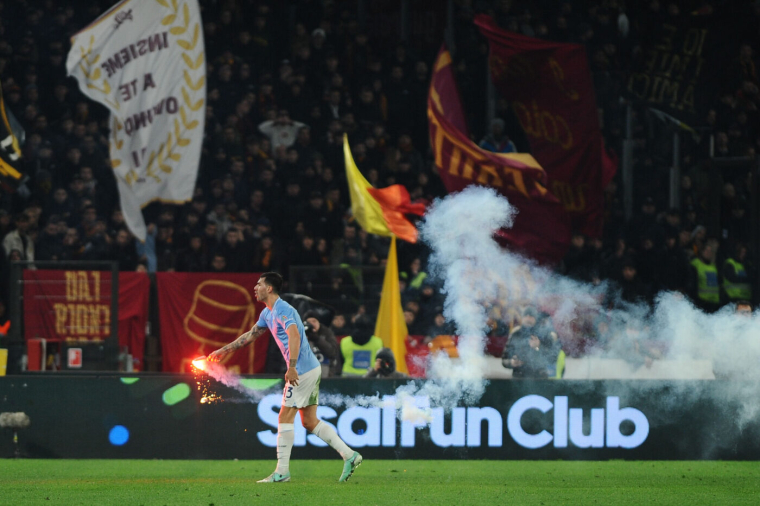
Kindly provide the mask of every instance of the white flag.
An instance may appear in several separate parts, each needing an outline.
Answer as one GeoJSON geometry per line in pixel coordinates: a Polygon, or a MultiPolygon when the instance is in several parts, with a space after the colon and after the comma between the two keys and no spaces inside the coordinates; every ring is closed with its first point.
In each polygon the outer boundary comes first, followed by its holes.
{"type": "Polygon", "coordinates": [[[118,184],[122,209],[127,225],[138,239],[145,240],[147,230],[140,209],[153,201],[180,203],[189,201],[192,197],[196,179],[205,122],[206,70],[202,24],[197,0],[123,0],[72,38],[72,47],[67,59],[67,72],[77,78],[83,94],[108,107],[111,111],[109,145],[111,162],[118,184]]]}

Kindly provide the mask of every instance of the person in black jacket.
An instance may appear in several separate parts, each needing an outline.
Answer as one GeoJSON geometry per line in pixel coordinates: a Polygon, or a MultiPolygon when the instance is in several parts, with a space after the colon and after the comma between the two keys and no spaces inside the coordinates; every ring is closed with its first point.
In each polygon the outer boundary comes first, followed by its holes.
{"type": "Polygon", "coordinates": [[[387,348],[383,348],[377,352],[375,363],[372,369],[370,369],[364,377],[367,378],[392,379],[408,379],[409,376],[396,370],[396,362],[395,357],[391,349],[387,348]]]}
{"type": "Polygon", "coordinates": [[[311,346],[312,350],[322,366],[322,377],[336,377],[341,375],[342,368],[341,355],[337,339],[330,328],[322,324],[316,311],[307,311],[304,315],[304,320],[306,336],[311,346]]]}
{"type": "Polygon", "coordinates": [[[551,373],[555,368],[559,351],[559,347],[555,345],[551,337],[543,332],[539,332],[537,327],[518,329],[512,334],[502,356],[502,365],[506,368],[513,370],[512,378],[540,379],[550,377],[551,373]]]}
{"type": "Polygon", "coordinates": [[[176,261],[176,272],[207,272],[209,261],[208,256],[204,248],[202,236],[195,232],[190,238],[187,247],[179,251],[176,261]]]}

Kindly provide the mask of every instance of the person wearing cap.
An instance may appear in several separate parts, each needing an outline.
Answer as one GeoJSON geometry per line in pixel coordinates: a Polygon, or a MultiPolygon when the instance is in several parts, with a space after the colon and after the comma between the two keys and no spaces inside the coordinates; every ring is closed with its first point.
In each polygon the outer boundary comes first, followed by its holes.
{"type": "Polygon", "coordinates": [[[482,148],[489,151],[497,153],[509,153],[516,152],[516,147],[505,132],[505,121],[499,118],[495,118],[491,122],[489,134],[482,139],[479,145],[482,148]]]}
{"type": "Polygon", "coordinates": [[[260,132],[264,134],[270,139],[272,152],[274,152],[281,146],[288,148],[294,144],[300,129],[306,126],[305,124],[292,120],[287,110],[281,109],[274,120],[268,120],[261,123],[258,127],[260,132]]]}
{"type": "Polygon", "coordinates": [[[409,375],[400,372],[396,370],[396,359],[391,349],[387,348],[383,348],[377,353],[374,365],[364,376],[365,378],[386,379],[410,379],[409,375]]]}
{"type": "Polygon", "coordinates": [[[316,311],[311,310],[304,313],[304,319],[306,335],[309,342],[314,353],[321,365],[323,378],[340,376],[342,368],[338,342],[332,330],[327,326],[322,324],[316,311]]]}

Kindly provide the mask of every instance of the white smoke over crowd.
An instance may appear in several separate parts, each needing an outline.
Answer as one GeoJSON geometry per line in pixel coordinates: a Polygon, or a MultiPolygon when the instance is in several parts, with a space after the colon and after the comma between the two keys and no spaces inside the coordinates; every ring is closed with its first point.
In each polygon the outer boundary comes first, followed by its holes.
{"type": "MultiPolygon", "coordinates": [[[[606,346],[591,349],[589,353],[603,356],[611,350],[647,358],[637,366],[650,367],[653,361],[666,361],[674,367],[695,359],[710,360],[718,377],[743,380],[760,379],[760,326],[757,317],[738,317],[730,306],[715,315],[708,315],[696,309],[684,296],[674,293],[660,294],[652,308],[644,304],[627,304],[614,297],[614,288],[604,283],[593,285],[571,280],[500,247],[493,238],[498,229],[511,226],[517,212],[505,198],[491,188],[471,187],[438,200],[430,207],[420,228],[421,239],[432,248],[428,268],[430,276],[441,281],[445,297],[444,316],[456,326],[459,358],[452,360],[443,352],[429,358],[426,382],[410,382],[396,390],[395,401],[399,416],[408,420],[430,420],[430,409],[438,407],[448,410],[459,405],[477,403],[487,386],[484,348],[489,310],[496,306],[534,306],[551,313],[551,320],[561,339],[565,339],[579,321],[603,317],[608,329],[606,346]],[[415,406],[414,397],[429,397],[430,406],[415,406]],[[525,286],[526,275],[532,281],[528,290],[525,286]]],[[[756,419],[760,412],[760,403],[752,393],[756,383],[726,382],[720,389],[720,395],[727,402],[740,405],[737,422],[740,426],[756,419]]],[[[378,396],[349,397],[336,394],[321,393],[320,403],[333,406],[365,406],[382,407],[387,403],[378,396]]],[[[664,406],[693,398],[700,382],[675,385],[670,397],[661,400],[664,406]]],[[[261,395],[245,388],[234,375],[214,369],[209,373],[218,380],[246,394],[252,402],[257,402],[261,395]]],[[[648,382],[626,382],[630,389],[649,389],[648,382]]]]}

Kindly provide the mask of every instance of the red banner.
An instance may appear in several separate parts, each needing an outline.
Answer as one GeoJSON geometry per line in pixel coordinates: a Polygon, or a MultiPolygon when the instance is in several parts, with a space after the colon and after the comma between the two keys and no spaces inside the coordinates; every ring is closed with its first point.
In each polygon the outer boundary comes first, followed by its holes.
{"type": "Polygon", "coordinates": [[[489,62],[492,80],[502,96],[511,102],[514,111],[531,144],[532,153],[547,173],[549,190],[558,198],[572,218],[573,228],[591,236],[599,236],[602,230],[603,191],[616,172],[616,164],[606,154],[600,129],[595,95],[584,46],[545,41],[500,29],[489,16],[480,15],[474,20],[481,32],[490,42],[489,62]]]}
{"type": "MultiPolygon", "coordinates": [[[[229,343],[248,330],[255,324],[264,305],[255,300],[254,288],[261,274],[223,274],[162,272],[156,274],[163,362],[163,372],[190,372],[192,359],[209,353],[229,343]]],[[[249,374],[263,372],[270,338],[268,333],[258,339],[255,344],[223,358],[222,363],[230,370],[238,373],[249,374]]]]}
{"type": "Polygon", "coordinates": [[[428,99],[428,116],[431,141],[440,177],[449,192],[459,191],[471,184],[495,187],[498,191],[506,196],[519,212],[511,229],[501,231],[500,235],[513,248],[541,262],[553,263],[562,260],[570,240],[570,226],[569,219],[556,197],[546,189],[547,174],[531,155],[517,153],[501,154],[481,149],[469,139],[463,110],[451,67],[451,55],[444,49],[439,54],[435,64],[428,99]]]}
{"type": "MultiPolygon", "coordinates": [[[[26,269],[23,274],[24,284],[24,325],[26,338],[43,338],[49,341],[83,341],[100,342],[110,335],[111,315],[111,271],[31,270],[26,269]]],[[[147,273],[121,272],[119,276],[118,326],[119,346],[127,346],[133,357],[135,370],[142,370],[150,283],[147,273]]]]}

